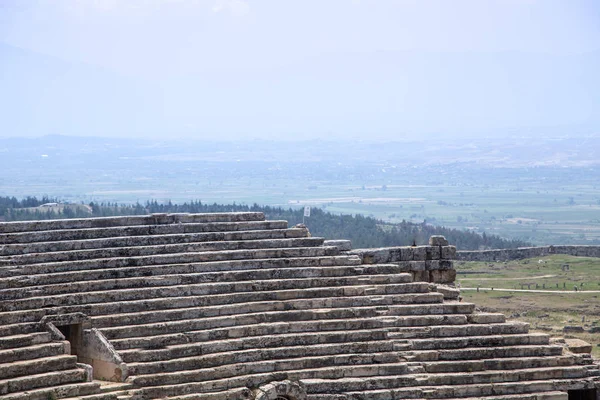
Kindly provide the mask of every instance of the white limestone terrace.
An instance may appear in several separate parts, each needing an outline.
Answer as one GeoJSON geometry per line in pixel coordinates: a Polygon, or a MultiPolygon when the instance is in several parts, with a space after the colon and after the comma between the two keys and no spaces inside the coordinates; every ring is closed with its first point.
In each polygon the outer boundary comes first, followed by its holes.
{"type": "Polygon", "coordinates": [[[460,301],[458,289],[453,288],[455,248],[442,237],[432,237],[428,246],[352,250],[348,241],[329,241],[311,236],[304,226],[289,228],[287,221],[266,221],[263,213],[220,213],[212,214],[158,214],[142,216],[0,223],[0,399],[77,399],[342,400],[441,399],[553,399],[591,398],[600,381],[600,370],[589,354],[575,354],[552,342],[547,334],[531,333],[526,323],[507,322],[502,314],[478,313],[473,304],[460,301]]]}

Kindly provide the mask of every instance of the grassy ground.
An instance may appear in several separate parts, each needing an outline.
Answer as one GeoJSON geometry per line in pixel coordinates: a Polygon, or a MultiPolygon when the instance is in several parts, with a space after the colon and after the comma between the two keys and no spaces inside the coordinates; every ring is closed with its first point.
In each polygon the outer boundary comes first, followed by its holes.
{"type": "Polygon", "coordinates": [[[455,266],[458,272],[457,281],[461,286],[464,301],[474,302],[482,310],[503,312],[508,318],[531,323],[532,330],[545,332],[555,336],[581,339],[593,344],[593,355],[600,358],[600,259],[557,255],[542,258],[498,263],[464,262],[457,262],[455,266]],[[563,330],[565,326],[583,327],[583,332],[567,332],[563,330]],[[569,264],[569,270],[563,270],[563,264],[569,264]],[[529,287],[531,291],[524,292],[518,291],[529,287]],[[578,289],[575,293],[574,286],[578,289]]]}

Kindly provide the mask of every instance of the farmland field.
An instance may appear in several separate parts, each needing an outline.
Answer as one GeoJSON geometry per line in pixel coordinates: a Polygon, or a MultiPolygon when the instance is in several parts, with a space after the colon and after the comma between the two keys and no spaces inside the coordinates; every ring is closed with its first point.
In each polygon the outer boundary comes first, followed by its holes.
{"type": "Polygon", "coordinates": [[[148,200],[180,202],[198,199],[205,203],[267,205],[298,208],[306,205],[317,206],[334,213],[360,214],[376,217],[388,222],[423,222],[525,240],[537,244],[600,244],[600,197],[599,138],[549,140],[538,143],[534,153],[527,138],[489,141],[476,140],[460,145],[449,142],[338,143],[332,142],[280,142],[258,141],[239,143],[213,142],[158,142],[55,136],[36,139],[0,139],[0,194],[20,197],[49,195],[70,202],[96,202],[143,203],[148,200]]]}
{"type": "Polygon", "coordinates": [[[456,262],[455,266],[458,272],[456,281],[461,287],[461,294],[464,300],[477,304],[481,310],[496,311],[506,314],[508,318],[531,323],[531,330],[545,332],[557,337],[578,338],[593,344],[593,354],[600,357],[600,259],[592,258],[555,255],[537,259],[530,259],[517,261],[488,263],[476,262],[456,262]],[[570,265],[568,271],[563,268],[564,264],[570,265]],[[564,331],[565,326],[575,328],[564,331]]]}

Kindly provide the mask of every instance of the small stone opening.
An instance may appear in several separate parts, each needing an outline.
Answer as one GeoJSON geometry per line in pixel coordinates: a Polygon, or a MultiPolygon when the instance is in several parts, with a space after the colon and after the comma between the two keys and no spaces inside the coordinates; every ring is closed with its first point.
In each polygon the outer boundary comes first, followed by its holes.
{"type": "Polygon", "coordinates": [[[71,324],[69,325],[56,326],[57,329],[64,335],[66,340],[70,342],[71,355],[78,355],[80,349],[82,345],[82,336],[83,332],[81,324],[71,324]]]}
{"type": "Polygon", "coordinates": [[[597,396],[597,390],[595,389],[584,389],[582,390],[569,390],[568,393],[568,399],[571,400],[596,400],[597,396]]]}

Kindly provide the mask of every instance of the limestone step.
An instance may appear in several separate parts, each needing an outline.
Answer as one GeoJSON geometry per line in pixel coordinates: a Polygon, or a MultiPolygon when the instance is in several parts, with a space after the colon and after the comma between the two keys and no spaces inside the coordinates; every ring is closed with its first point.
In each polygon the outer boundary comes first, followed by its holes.
{"type": "MultiPolygon", "coordinates": [[[[568,400],[569,397],[567,392],[563,392],[551,391],[553,392],[548,392],[529,394],[504,395],[500,396],[486,396],[485,399],[490,400],[568,400]]],[[[481,398],[479,397],[471,397],[467,398],[461,398],[461,400],[476,400],[481,398]]],[[[457,399],[448,399],[451,400],[459,400],[457,399]]]]}
{"type": "MultiPolygon", "coordinates": [[[[203,382],[188,382],[180,384],[163,385],[139,389],[135,394],[141,398],[158,398],[178,396],[196,392],[215,392],[224,391],[237,388],[252,387],[259,387],[270,382],[288,379],[293,380],[299,380],[303,377],[310,377],[315,380],[317,376],[330,376],[332,381],[341,380],[340,376],[361,376],[365,374],[370,377],[377,373],[373,368],[363,369],[364,367],[359,365],[354,367],[350,366],[343,369],[336,367],[317,369],[287,371],[264,373],[260,373],[249,375],[239,375],[234,377],[203,382]]],[[[399,368],[398,364],[394,364],[387,366],[383,366],[381,370],[399,368]]],[[[368,381],[371,379],[359,378],[354,378],[364,381],[368,381]]]]}
{"type": "Polygon", "coordinates": [[[37,344],[50,342],[51,338],[50,333],[44,332],[35,332],[33,333],[21,334],[17,335],[5,336],[0,337],[0,349],[11,349],[19,347],[26,347],[31,346],[37,344]]]}
{"type": "Polygon", "coordinates": [[[0,380],[35,374],[39,374],[47,372],[64,370],[76,368],[77,360],[77,356],[73,356],[64,354],[63,355],[59,355],[33,359],[4,363],[4,360],[0,360],[0,380]]]}
{"type": "Polygon", "coordinates": [[[156,349],[176,345],[213,340],[219,340],[283,334],[320,332],[326,334],[343,331],[354,331],[370,329],[374,330],[393,327],[400,317],[392,318],[359,318],[336,320],[321,320],[262,323],[255,325],[246,325],[186,332],[154,336],[148,336],[119,339],[112,339],[111,343],[117,350],[140,349],[156,349]]]}
{"type": "Polygon", "coordinates": [[[244,387],[245,388],[237,388],[218,392],[206,393],[195,393],[175,396],[169,397],[165,397],[165,399],[170,400],[239,400],[250,399],[252,395],[248,389],[244,387]]]}
{"type": "Polygon", "coordinates": [[[133,385],[129,383],[123,382],[118,382],[104,381],[97,381],[100,385],[100,392],[105,393],[121,393],[126,392],[131,389],[133,389],[133,385]]]}
{"type": "Polygon", "coordinates": [[[41,263],[75,261],[122,257],[135,257],[204,252],[260,249],[277,248],[314,247],[323,245],[324,238],[311,237],[311,238],[257,240],[186,243],[158,246],[154,245],[149,246],[122,247],[87,250],[79,250],[56,252],[32,253],[21,255],[15,255],[8,258],[12,264],[20,266],[41,263]]]}
{"type": "Polygon", "coordinates": [[[472,360],[450,361],[439,361],[418,363],[418,365],[423,368],[424,372],[430,373],[457,372],[470,372],[489,370],[499,370],[522,369],[556,367],[580,365],[584,362],[574,357],[566,356],[558,356],[556,357],[529,357],[507,358],[494,359],[472,360]]]}
{"type": "MultiPolygon", "coordinates": [[[[167,297],[144,299],[132,300],[120,298],[116,300],[118,294],[132,295],[133,290],[109,293],[103,298],[117,301],[113,302],[64,306],[58,306],[59,300],[55,298],[55,304],[47,305],[40,309],[6,312],[2,314],[0,319],[8,324],[19,321],[28,322],[40,321],[45,315],[59,315],[80,312],[96,319],[98,326],[103,326],[102,317],[107,317],[135,313],[149,313],[153,310],[164,312],[171,310],[186,310],[196,307],[212,307],[236,304],[236,302],[247,303],[278,301],[299,301],[303,299],[336,298],[334,305],[346,303],[356,305],[364,304],[373,305],[412,303],[433,303],[440,302],[440,298],[437,294],[416,292],[411,293],[411,289],[418,290],[418,286],[408,287],[404,284],[400,285],[355,286],[312,288],[254,292],[250,291],[225,294],[201,293],[184,297],[167,297]],[[360,296],[375,296],[379,297],[369,297],[361,302],[354,298],[360,296]],[[395,292],[398,292],[397,296],[389,296],[395,292]],[[349,299],[344,302],[343,298],[349,299]]],[[[181,294],[186,294],[186,287],[175,287],[173,293],[180,289],[181,294]]],[[[73,303],[67,296],[61,297],[73,303]]],[[[90,295],[89,302],[95,297],[90,295]]],[[[126,324],[134,324],[129,320],[126,324]]]]}
{"type": "MultiPolygon", "coordinates": [[[[229,281],[243,280],[242,275],[250,276],[254,273],[270,276],[276,271],[284,277],[294,270],[310,276],[320,269],[319,276],[343,276],[347,271],[351,275],[378,273],[383,270],[390,274],[401,273],[398,266],[390,265],[378,265],[365,268],[359,266],[361,260],[355,256],[326,256],[324,257],[294,258],[280,258],[208,262],[204,263],[172,264],[137,267],[130,267],[62,272],[38,275],[23,275],[20,268],[11,269],[13,276],[4,278],[0,282],[2,289],[0,295],[2,299],[14,299],[25,298],[39,295],[38,288],[61,283],[66,283],[75,287],[88,281],[101,280],[110,280],[117,288],[122,280],[127,287],[129,280],[138,281],[134,278],[142,277],[155,286],[161,286],[173,284],[200,283],[206,281],[229,281]]],[[[8,304],[1,307],[8,309],[8,304]]]]}
{"type": "Polygon", "coordinates": [[[527,333],[529,330],[529,323],[516,322],[485,324],[467,324],[458,326],[454,325],[450,326],[435,326],[419,327],[397,328],[391,329],[389,337],[395,339],[428,338],[433,337],[440,338],[444,337],[467,336],[492,335],[506,334],[527,333]]]}
{"type": "Polygon", "coordinates": [[[65,370],[36,374],[0,380],[0,395],[4,395],[10,393],[27,391],[38,388],[57,386],[72,383],[82,382],[86,381],[86,371],[82,369],[73,369],[71,370],[65,370]]]}
{"type": "MultiPolygon", "coordinates": [[[[141,288],[151,291],[164,291],[165,287],[172,286],[182,287],[191,285],[233,282],[281,280],[294,279],[334,279],[360,281],[364,284],[387,282],[392,283],[412,283],[412,278],[410,274],[395,272],[393,266],[382,265],[376,268],[358,269],[352,266],[318,267],[270,269],[210,272],[187,274],[139,277],[116,279],[112,278],[95,281],[70,282],[62,284],[41,285],[32,281],[35,276],[19,280],[26,285],[35,284],[35,288],[20,288],[0,290],[0,297],[6,299],[10,298],[14,301],[0,303],[0,311],[11,311],[38,308],[44,308],[50,306],[99,302],[88,299],[101,294],[89,292],[99,292],[106,289],[141,288]],[[68,292],[69,296],[60,296],[68,292]],[[77,294],[80,292],[88,292],[84,294],[77,294]],[[71,299],[70,302],[63,299],[71,299]],[[28,295],[36,297],[25,297],[28,295]]],[[[420,285],[412,287],[423,287],[424,282],[420,285]]],[[[412,290],[407,285],[407,291],[412,290]]],[[[15,281],[12,285],[19,283],[15,281]]]]}
{"type": "Polygon", "coordinates": [[[42,357],[47,357],[65,354],[66,351],[65,342],[50,342],[48,343],[36,344],[31,346],[12,348],[4,350],[0,350],[0,363],[8,363],[18,361],[29,360],[42,357]]]}
{"type": "Polygon", "coordinates": [[[562,346],[554,345],[525,345],[521,346],[511,345],[510,346],[472,347],[457,349],[449,349],[427,350],[410,351],[403,353],[408,360],[413,361],[462,361],[484,359],[511,358],[512,357],[543,357],[560,356],[563,352],[562,346]]]}
{"type": "Polygon", "coordinates": [[[81,218],[35,221],[28,221],[8,222],[0,223],[0,233],[59,230],[70,229],[81,229],[111,227],[144,225],[167,224],[200,223],[227,222],[252,221],[264,221],[265,217],[263,212],[233,212],[229,213],[180,213],[158,214],[135,216],[123,216],[91,218],[81,218]]]}
{"type": "MultiPolygon", "coordinates": [[[[459,396],[455,394],[456,387],[462,388],[467,385],[492,384],[497,385],[504,382],[511,382],[518,383],[523,381],[544,380],[550,385],[554,379],[573,379],[585,377],[584,367],[576,367],[545,368],[502,371],[485,371],[469,373],[452,373],[419,375],[381,376],[373,377],[369,380],[352,378],[345,378],[332,380],[324,379],[301,379],[306,384],[308,393],[335,393],[361,391],[381,389],[404,388],[405,393],[414,393],[418,391],[408,386],[433,386],[432,390],[442,391],[442,386],[449,386],[454,391],[442,397],[465,397],[474,395],[466,392],[459,396]]],[[[544,391],[553,390],[552,386],[544,391]]],[[[401,392],[394,393],[397,397],[401,392]]],[[[417,397],[429,397],[421,395],[417,397]]],[[[485,395],[484,391],[479,393],[485,395]]]]}
{"type": "Polygon", "coordinates": [[[39,242],[62,241],[132,236],[178,234],[189,233],[214,232],[224,232],[258,230],[279,229],[287,229],[288,225],[287,221],[242,221],[238,222],[224,222],[194,223],[159,225],[145,225],[97,228],[69,229],[62,229],[38,231],[33,232],[27,231],[16,233],[6,233],[0,234],[0,244],[13,244],[39,242]]]}
{"type": "Polygon", "coordinates": [[[491,313],[477,312],[479,313],[474,313],[468,316],[469,322],[473,324],[489,324],[502,323],[506,322],[506,315],[499,313],[491,313]]]}
{"type": "Polygon", "coordinates": [[[88,250],[79,250],[63,252],[36,253],[12,256],[8,258],[12,264],[21,266],[42,263],[67,262],[90,260],[98,260],[106,258],[164,256],[176,254],[244,250],[256,250],[278,248],[315,247],[322,246],[324,240],[320,238],[299,238],[295,239],[280,239],[210,242],[190,243],[156,246],[123,247],[88,250]]]}
{"type": "MultiPolygon", "coordinates": [[[[345,400],[374,400],[407,399],[419,400],[424,399],[450,399],[454,400],[461,399],[467,400],[482,399],[505,399],[516,400],[520,398],[531,398],[537,400],[564,400],[567,388],[574,383],[570,380],[555,380],[551,381],[536,380],[532,381],[510,382],[501,382],[486,384],[431,386],[424,386],[389,389],[369,389],[358,392],[344,392],[345,400]],[[565,388],[563,392],[561,386],[565,388]]],[[[322,399],[323,394],[317,393],[307,395],[308,400],[322,399]]]]}
{"type": "MultiPolygon", "coordinates": [[[[264,312],[295,310],[360,307],[377,306],[386,307],[380,311],[385,314],[391,313],[390,307],[397,312],[416,313],[424,313],[430,308],[435,309],[442,305],[443,297],[440,293],[414,294],[384,294],[375,296],[361,295],[351,292],[347,295],[336,293],[332,288],[320,293],[323,297],[291,300],[261,301],[200,307],[193,307],[177,309],[158,309],[150,311],[96,316],[92,317],[93,325],[98,328],[137,325],[170,321],[209,318],[209,317],[264,312]],[[398,308],[397,304],[405,305],[403,309],[398,308]],[[340,297],[330,297],[336,295],[340,297]]],[[[236,300],[236,295],[228,296],[232,301],[236,300]]],[[[318,289],[314,291],[307,290],[306,293],[318,293],[318,289]]],[[[361,287],[353,287],[354,290],[359,291],[361,287]]]]}
{"type": "Polygon", "coordinates": [[[417,339],[409,340],[412,350],[451,349],[473,347],[500,346],[523,345],[545,345],[549,344],[549,335],[541,333],[531,333],[527,334],[497,335],[443,338],[417,339]]]}
{"type": "Polygon", "coordinates": [[[185,243],[232,241],[244,241],[269,239],[302,238],[307,237],[308,231],[304,228],[288,228],[286,229],[278,229],[243,231],[174,234],[143,236],[127,236],[92,239],[46,242],[39,242],[16,244],[7,244],[0,247],[0,256],[7,256],[34,253],[54,252],[111,248],[141,246],[160,246],[185,243]]]}
{"type": "MultiPolygon", "coordinates": [[[[392,390],[376,390],[360,392],[353,392],[342,395],[324,395],[320,394],[307,396],[307,400],[388,400],[394,398],[421,400],[437,398],[443,398],[449,400],[479,400],[483,399],[490,400],[568,400],[568,393],[555,391],[528,393],[509,394],[496,396],[492,395],[488,396],[484,395],[480,395],[476,397],[439,397],[435,389],[419,389],[419,391],[413,391],[409,393],[402,389],[392,390]],[[413,397],[422,391],[426,397],[413,397]]],[[[488,389],[483,385],[478,385],[479,387],[471,391],[475,392],[481,389],[483,390],[488,389]]]]}
{"type": "Polygon", "coordinates": [[[25,391],[8,394],[2,397],[2,400],[47,400],[52,398],[63,399],[85,398],[85,396],[97,393],[100,385],[98,383],[88,382],[81,382],[83,383],[67,384],[35,389],[26,389],[25,391]]]}
{"type": "Polygon", "coordinates": [[[62,262],[51,262],[18,266],[21,275],[48,274],[59,272],[132,267],[139,267],[159,265],[184,264],[236,260],[246,260],[280,258],[317,257],[334,256],[339,254],[337,247],[319,247],[302,247],[286,248],[239,250],[198,252],[194,253],[168,254],[149,256],[120,257],[62,262]]]}
{"type": "Polygon", "coordinates": [[[115,400],[119,399],[117,394],[109,393],[101,393],[99,394],[92,394],[90,395],[73,397],[63,398],[65,400],[115,400]]]}
{"type": "MultiPolygon", "coordinates": [[[[473,311],[475,305],[468,303],[458,303],[447,302],[439,304],[373,307],[331,308],[308,310],[296,310],[244,313],[240,315],[223,315],[198,319],[197,318],[177,321],[169,321],[153,324],[114,326],[100,329],[106,337],[110,339],[171,334],[181,332],[266,323],[336,319],[344,319],[404,316],[396,320],[400,323],[405,319],[415,324],[424,319],[438,320],[444,317],[443,314],[467,314],[473,311]],[[432,316],[426,314],[439,314],[432,316]]],[[[456,316],[460,318],[466,320],[465,316],[456,316]]]]}
{"type": "MultiPolygon", "coordinates": [[[[8,324],[4,324],[0,323],[0,338],[2,337],[20,335],[24,335],[34,333],[40,332],[40,327],[38,323],[30,323],[8,324]]],[[[0,349],[2,348],[0,343],[0,349]]]]}
{"type": "Polygon", "coordinates": [[[331,376],[370,376],[389,373],[401,374],[407,371],[407,366],[399,362],[400,358],[396,353],[378,353],[362,354],[351,353],[338,355],[314,357],[282,358],[278,360],[263,360],[249,363],[245,362],[208,367],[201,364],[197,365],[196,369],[173,372],[163,372],[145,375],[129,376],[128,381],[140,387],[177,384],[189,382],[199,382],[230,378],[240,375],[250,375],[260,373],[276,372],[301,370],[305,371],[312,370],[312,374],[319,373],[315,376],[323,376],[327,374],[331,376]]]}
{"type": "MultiPolygon", "coordinates": [[[[171,345],[202,341],[253,336],[271,335],[295,332],[305,332],[351,330],[389,328],[408,323],[424,325],[429,324],[466,324],[466,315],[442,315],[440,316],[401,316],[340,319],[275,322],[264,322],[254,325],[231,326],[230,321],[224,322],[225,328],[209,328],[205,330],[189,331],[151,336],[129,337],[118,339],[111,339],[111,343],[118,350],[122,350],[134,348],[159,348],[171,345]]],[[[435,351],[414,352],[418,354],[439,353],[435,351]]],[[[562,347],[553,345],[553,349],[562,351],[562,347]]],[[[489,351],[485,347],[481,350],[489,351]]]]}
{"type": "MultiPolygon", "coordinates": [[[[263,274],[250,271],[242,275],[252,280],[222,280],[214,281],[215,278],[201,275],[185,276],[170,276],[81,282],[70,284],[38,286],[34,290],[39,297],[16,300],[0,305],[0,311],[26,310],[40,308],[57,308],[62,306],[92,304],[106,304],[111,302],[144,300],[206,295],[215,295],[235,292],[240,293],[254,291],[281,291],[297,289],[319,288],[353,286],[367,287],[364,284],[381,286],[385,283],[395,285],[395,288],[387,285],[389,290],[396,293],[426,293],[430,290],[425,282],[412,283],[410,274],[370,275],[327,277],[311,277],[287,278],[275,270],[268,270],[274,273],[262,280],[263,274]]],[[[114,313],[112,306],[107,312],[114,313]]],[[[57,314],[66,312],[56,309],[57,314]]],[[[17,294],[18,288],[11,291],[17,294]]],[[[299,270],[297,275],[303,275],[299,270]]],[[[96,314],[103,314],[99,310],[96,314]]]]}
{"type": "MultiPolygon", "coordinates": [[[[297,358],[303,355],[309,356],[310,351],[316,351],[322,354],[334,354],[348,348],[357,348],[369,346],[370,342],[377,341],[384,344],[386,349],[392,349],[394,345],[390,342],[386,342],[386,330],[364,330],[358,331],[322,333],[318,332],[285,334],[270,336],[258,336],[209,341],[170,346],[163,349],[132,349],[118,352],[128,365],[132,373],[143,374],[161,371],[173,371],[180,368],[186,369],[183,362],[175,359],[218,353],[229,353],[216,358],[218,363],[220,358],[236,361],[234,357],[239,357],[237,363],[243,360],[252,361],[258,361],[264,351],[264,359],[271,357],[275,358],[288,357],[283,353],[288,352],[297,358]],[[255,350],[260,349],[262,351],[247,354],[246,350],[255,350]],[[157,363],[140,365],[142,363],[157,363]],[[324,351],[333,351],[333,353],[328,353],[324,351]],[[307,347],[303,349],[296,346],[307,347]],[[242,353],[236,355],[238,351],[242,353]]],[[[201,360],[208,365],[213,365],[210,360],[201,360]]]]}

